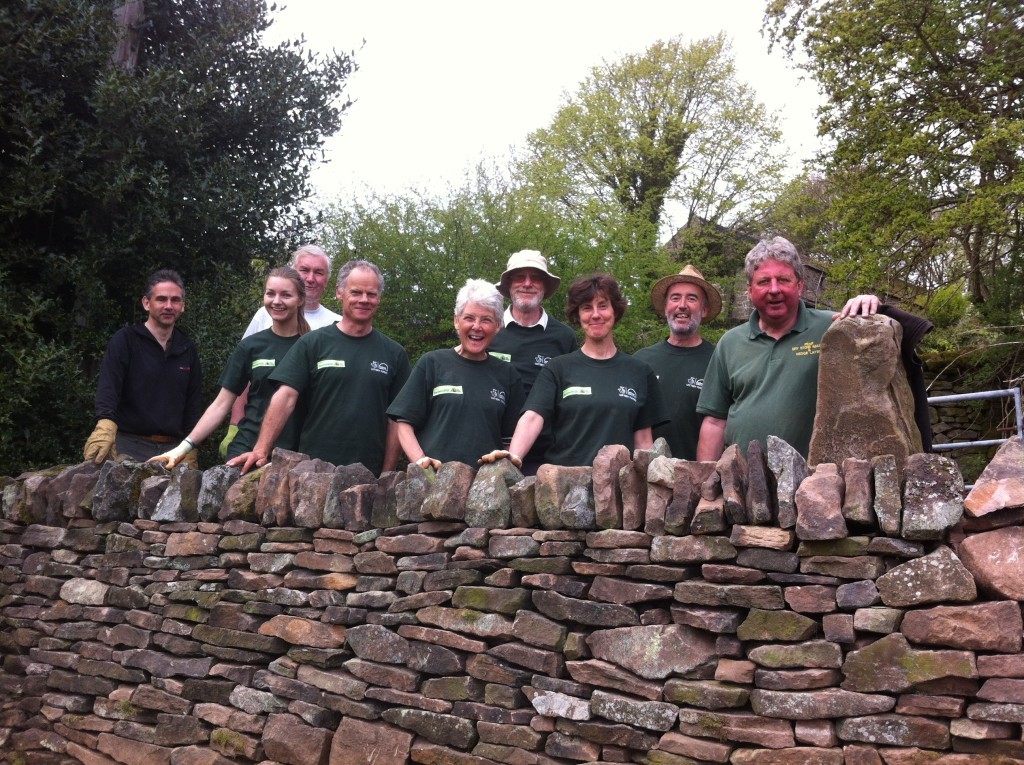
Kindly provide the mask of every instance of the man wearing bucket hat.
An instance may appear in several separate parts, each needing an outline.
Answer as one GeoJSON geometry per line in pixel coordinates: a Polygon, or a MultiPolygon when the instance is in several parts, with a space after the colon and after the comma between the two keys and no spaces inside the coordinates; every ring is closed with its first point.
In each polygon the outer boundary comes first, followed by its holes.
{"type": "Polygon", "coordinates": [[[703,385],[704,375],[714,349],[711,343],[700,336],[701,323],[714,319],[722,309],[722,299],[717,289],[705,280],[698,269],[688,264],[679,273],[662,278],[652,287],[651,300],[656,312],[665,318],[670,333],[668,338],[634,353],[653,368],[659,380],[663,400],[669,404],[671,421],[654,429],[654,437],[665,437],[673,456],[689,460],[695,459],[702,416],[696,413],[696,404],[703,385]]]}
{"type": "MultiPolygon", "coordinates": [[[[526,249],[512,254],[496,286],[499,292],[511,301],[503,316],[503,330],[496,335],[489,350],[491,355],[512,363],[523,382],[524,394],[528,394],[538,375],[550,359],[577,350],[578,344],[574,331],[568,326],[550,316],[544,309],[542,303],[556,292],[561,279],[549,272],[547,260],[539,251],[526,249]]],[[[542,434],[524,460],[527,472],[533,472],[543,461],[544,450],[550,442],[546,434],[542,434]]]]}

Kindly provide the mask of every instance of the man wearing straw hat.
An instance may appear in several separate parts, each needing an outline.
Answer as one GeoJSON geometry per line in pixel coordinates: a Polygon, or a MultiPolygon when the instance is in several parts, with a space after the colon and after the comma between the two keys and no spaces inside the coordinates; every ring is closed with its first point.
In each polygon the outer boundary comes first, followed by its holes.
{"type": "Polygon", "coordinates": [[[657,313],[665,318],[669,331],[668,338],[634,353],[653,368],[659,380],[663,399],[670,407],[671,422],[654,428],[653,437],[664,437],[669,444],[673,457],[695,460],[702,415],[696,413],[696,404],[702,388],[705,372],[714,349],[711,343],[700,336],[701,323],[714,319],[722,309],[722,299],[717,289],[705,280],[698,269],[688,264],[679,273],[662,278],[652,287],[651,300],[657,313]]]}
{"type": "MultiPolygon", "coordinates": [[[[524,394],[528,394],[541,369],[553,358],[576,350],[578,343],[574,331],[568,326],[550,316],[544,309],[542,303],[556,292],[561,279],[549,272],[546,258],[538,250],[521,250],[511,255],[496,287],[501,294],[511,301],[504,314],[503,330],[496,335],[489,350],[491,355],[512,363],[523,382],[524,394]]],[[[550,442],[548,434],[542,433],[524,460],[524,471],[532,475],[543,461],[544,450],[550,442]]]]}

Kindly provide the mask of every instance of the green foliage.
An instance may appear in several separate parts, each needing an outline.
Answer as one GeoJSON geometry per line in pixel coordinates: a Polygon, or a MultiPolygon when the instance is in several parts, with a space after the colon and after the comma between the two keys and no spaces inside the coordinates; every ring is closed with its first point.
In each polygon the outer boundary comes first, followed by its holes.
{"type": "Polygon", "coordinates": [[[965,319],[971,311],[971,305],[964,292],[961,284],[952,284],[937,289],[919,301],[923,311],[919,311],[935,325],[936,329],[943,329],[955,326],[965,319]]]}
{"type": "Polygon", "coordinates": [[[572,96],[567,95],[549,127],[537,130],[528,137],[529,154],[521,163],[521,173],[539,193],[563,206],[570,214],[595,220],[607,218],[622,226],[631,237],[628,250],[653,250],[667,202],[682,204],[686,220],[727,221],[765,202],[778,184],[782,168],[777,120],[736,77],[731,51],[724,36],[686,44],[679,37],[654,43],[646,52],[594,67],[572,96]]]}
{"type": "Polygon", "coordinates": [[[834,193],[825,216],[830,224],[826,241],[831,257],[848,265],[841,277],[865,283],[911,283],[927,288],[966,280],[968,296],[992,315],[1005,317],[1021,297],[1020,285],[1024,180],[1020,162],[1024,149],[1024,91],[1018,86],[1024,66],[1024,38],[1020,30],[1020,3],[1001,0],[780,0],[769,4],[765,22],[772,39],[792,52],[802,47],[804,67],[813,75],[828,99],[821,113],[819,131],[834,140],[834,150],[820,157],[834,193]]]}
{"type": "Polygon", "coordinates": [[[643,253],[628,249],[630,232],[617,237],[599,222],[567,216],[561,208],[537,197],[529,187],[516,185],[496,168],[478,167],[444,198],[413,191],[396,195],[371,195],[365,199],[338,201],[327,214],[322,239],[329,250],[338,253],[337,261],[356,256],[378,263],[385,275],[386,287],[376,326],[405,346],[414,362],[424,352],[457,343],[452,321],[456,293],[468,277],[497,281],[510,254],[523,248],[538,249],[548,258],[550,270],[562,278],[560,291],[545,303],[550,314],[564,320],[565,290],[574,277],[600,270],[610,272],[619,280],[631,306],[615,334],[621,347],[630,351],[643,345],[642,339],[662,324],[650,309],[649,293],[652,280],[678,269],[662,252],[643,253]]]}
{"type": "Polygon", "coordinates": [[[147,0],[135,68],[116,67],[111,61],[118,33],[109,5],[62,0],[9,0],[0,9],[0,178],[0,288],[9,310],[2,329],[4,358],[18,385],[0,395],[0,473],[73,458],[89,430],[92,392],[99,358],[112,331],[137,316],[144,278],[161,266],[180,270],[194,301],[210,292],[209,313],[192,311],[187,324],[198,338],[208,378],[219,375],[221,352],[202,349],[218,335],[237,340],[241,327],[232,313],[228,332],[219,311],[241,284],[251,284],[250,260],[258,257],[278,263],[314,223],[301,207],[310,194],[308,173],[348,105],[340,96],[354,64],[347,55],[311,56],[296,41],[265,48],[260,35],[270,25],[263,0],[147,0]]]}

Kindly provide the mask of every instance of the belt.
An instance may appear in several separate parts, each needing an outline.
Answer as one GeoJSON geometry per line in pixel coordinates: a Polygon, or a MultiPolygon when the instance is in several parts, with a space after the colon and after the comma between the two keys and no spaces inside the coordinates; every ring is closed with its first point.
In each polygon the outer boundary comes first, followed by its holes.
{"type": "Polygon", "coordinates": [[[163,435],[145,435],[128,433],[124,433],[124,435],[160,444],[171,443],[177,440],[175,437],[163,435]]]}

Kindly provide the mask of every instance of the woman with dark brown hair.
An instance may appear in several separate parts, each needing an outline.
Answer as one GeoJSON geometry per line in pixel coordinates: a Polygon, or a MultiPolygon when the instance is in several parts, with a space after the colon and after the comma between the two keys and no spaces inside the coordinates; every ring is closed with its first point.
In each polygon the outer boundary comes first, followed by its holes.
{"type": "Polygon", "coordinates": [[[493,452],[482,459],[489,462],[506,456],[518,465],[548,421],[552,427],[553,444],[546,453],[549,463],[570,466],[589,466],[602,446],[619,443],[630,449],[650,447],[653,443],[652,428],[667,421],[656,376],[647,364],[617,349],[613,334],[614,327],[625,313],[626,303],[616,280],[609,275],[599,273],[575,279],[568,289],[566,313],[570,323],[583,329],[585,340],[580,350],[552,359],[540,373],[530,393],[507,452],[493,452]]]}

